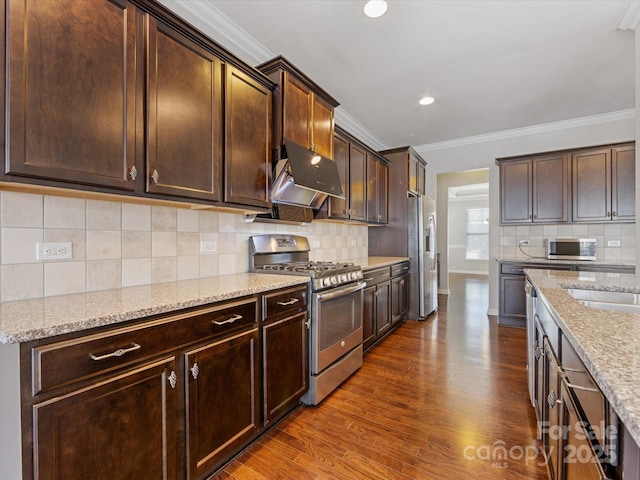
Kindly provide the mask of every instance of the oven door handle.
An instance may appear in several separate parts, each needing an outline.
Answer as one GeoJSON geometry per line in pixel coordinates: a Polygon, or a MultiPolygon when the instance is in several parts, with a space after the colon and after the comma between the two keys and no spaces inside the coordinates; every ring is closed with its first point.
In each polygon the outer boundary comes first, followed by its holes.
{"type": "Polygon", "coordinates": [[[358,282],[358,283],[341,288],[331,290],[327,292],[317,293],[316,295],[318,300],[328,300],[333,298],[350,294],[362,290],[366,286],[366,282],[358,282]]]}

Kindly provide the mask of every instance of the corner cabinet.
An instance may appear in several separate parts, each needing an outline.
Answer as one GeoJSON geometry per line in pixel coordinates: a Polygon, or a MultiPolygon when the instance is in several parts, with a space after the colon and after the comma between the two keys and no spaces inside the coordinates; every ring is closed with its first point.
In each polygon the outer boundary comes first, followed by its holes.
{"type": "Polygon", "coordinates": [[[569,164],[567,155],[563,154],[540,155],[532,158],[504,159],[498,160],[500,168],[500,190],[501,224],[545,223],[569,222],[569,164]]]}
{"type": "Polygon", "coordinates": [[[308,368],[307,341],[307,284],[217,303],[181,312],[150,317],[139,321],[28,342],[20,345],[23,464],[23,478],[62,480],[79,478],[112,479],[152,478],[201,480],[210,476],[268,428],[298,405],[307,388],[308,368]]]}
{"type": "Polygon", "coordinates": [[[280,151],[285,138],[333,160],[334,109],[339,103],[301,71],[281,55],[256,67],[260,71],[278,85],[273,97],[274,126],[273,147],[276,153],[275,159],[281,158],[280,151]]]}
{"type": "MultiPolygon", "coordinates": [[[[5,0],[3,22],[7,39],[5,71],[5,140],[3,181],[68,188],[242,209],[249,207],[261,212],[270,209],[268,194],[271,178],[272,82],[256,69],[247,65],[157,3],[144,0],[87,0],[73,1],[5,0]]],[[[326,122],[326,116],[318,106],[319,122],[326,122]]]]}
{"type": "Polygon", "coordinates": [[[573,182],[573,222],[625,221],[635,221],[635,144],[626,144],[617,146],[583,150],[572,154],[573,182]]]}
{"type": "Polygon", "coordinates": [[[136,103],[143,75],[139,61],[143,58],[144,44],[142,14],[127,1],[96,0],[91,2],[68,0],[54,2],[44,1],[5,0],[6,56],[6,126],[5,173],[17,177],[53,180],[132,191],[136,189],[140,167],[136,158],[136,125],[142,122],[141,110],[136,103]]]}

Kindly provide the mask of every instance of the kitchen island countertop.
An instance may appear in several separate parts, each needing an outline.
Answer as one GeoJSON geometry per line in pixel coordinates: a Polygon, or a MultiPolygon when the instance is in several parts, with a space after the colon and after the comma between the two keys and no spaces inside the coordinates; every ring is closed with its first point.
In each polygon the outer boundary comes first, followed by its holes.
{"type": "Polygon", "coordinates": [[[630,261],[625,261],[621,260],[613,261],[593,260],[595,261],[585,260],[568,260],[564,259],[558,260],[552,259],[548,259],[544,257],[496,257],[496,262],[527,264],[560,265],[566,265],[590,267],[625,267],[630,268],[635,267],[635,263],[630,261]]]}
{"type": "Polygon", "coordinates": [[[199,306],[286,287],[308,283],[308,277],[300,276],[263,274],[259,273],[240,273],[235,274],[100,291],[0,303],[0,344],[18,343],[122,322],[199,306]]]}
{"type": "Polygon", "coordinates": [[[572,288],[621,292],[640,293],[640,275],[526,269],[525,272],[536,289],[538,296],[549,308],[563,332],[577,353],[635,441],[640,445],[640,347],[640,314],[618,312],[588,307],[581,304],[565,290],[572,288]]]}

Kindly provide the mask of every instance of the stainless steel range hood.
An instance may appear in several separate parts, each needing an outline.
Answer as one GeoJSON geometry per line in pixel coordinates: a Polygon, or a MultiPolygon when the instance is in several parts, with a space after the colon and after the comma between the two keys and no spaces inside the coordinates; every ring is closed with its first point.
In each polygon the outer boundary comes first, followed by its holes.
{"type": "Polygon", "coordinates": [[[333,161],[285,138],[285,144],[282,149],[282,157],[276,164],[274,175],[275,180],[272,186],[271,201],[277,203],[308,207],[318,209],[329,195],[344,198],[344,194],[337,166],[333,161]]]}

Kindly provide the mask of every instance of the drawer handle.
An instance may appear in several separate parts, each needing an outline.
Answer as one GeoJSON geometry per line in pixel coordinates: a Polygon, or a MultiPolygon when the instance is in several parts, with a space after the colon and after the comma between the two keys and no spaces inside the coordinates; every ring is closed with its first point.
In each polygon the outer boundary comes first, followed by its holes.
{"type": "Polygon", "coordinates": [[[213,321],[212,323],[219,326],[221,325],[233,323],[238,320],[242,319],[244,317],[241,315],[236,315],[238,314],[234,315],[228,319],[223,321],[213,321]]]}
{"type": "Polygon", "coordinates": [[[365,280],[363,281],[370,281],[374,279],[371,277],[367,277],[363,279],[365,280]]]}
{"type": "Polygon", "coordinates": [[[100,361],[109,358],[122,356],[127,353],[140,349],[141,345],[134,343],[128,348],[122,348],[118,349],[111,353],[102,355],[98,355],[90,354],[90,358],[95,361],[100,361]]]}
{"type": "Polygon", "coordinates": [[[278,305],[285,306],[292,305],[298,302],[300,300],[297,298],[292,298],[287,302],[277,302],[278,305]]]}

